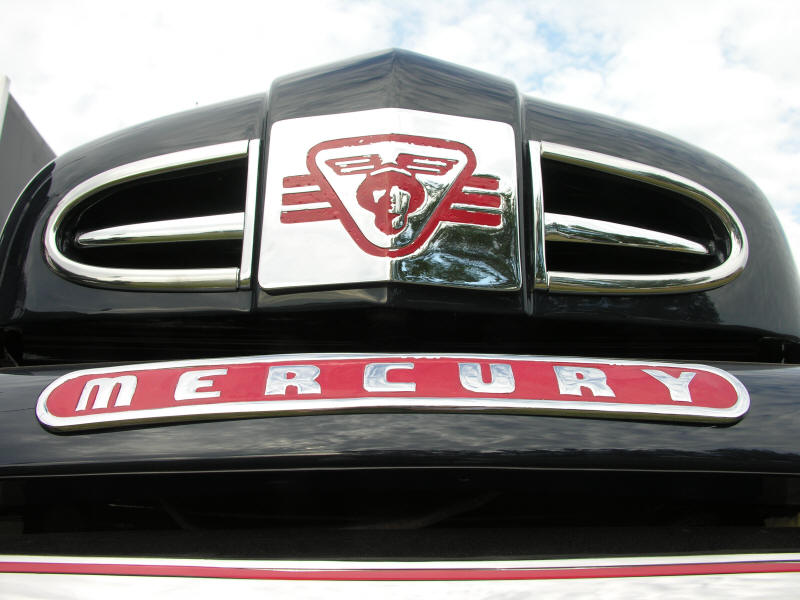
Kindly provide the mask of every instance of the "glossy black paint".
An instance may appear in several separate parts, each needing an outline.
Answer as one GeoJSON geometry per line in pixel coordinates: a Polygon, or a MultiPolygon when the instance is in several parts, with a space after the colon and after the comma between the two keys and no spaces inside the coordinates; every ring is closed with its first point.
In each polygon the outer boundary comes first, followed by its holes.
{"type": "Polygon", "coordinates": [[[0,376],[0,476],[27,475],[290,468],[417,467],[512,467],[542,469],[629,469],[800,474],[800,453],[797,442],[800,419],[796,396],[800,379],[800,366],[720,364],[712,365],[726,370],[741,380],[751,395],[751,409],[739,423],[726,427],[572,418],[459,414],[408,414],[322,415],[179,424],[59,435],[45,430],[36,420],[33,404],[41,391],[67,368],[7,369],[0,376]]]}
{"type": "Polygon", "coordinates": [[[138,313],[142,315],[155,314],[205,314],[249,311],[251,293],[160,293],[109,291],[78,285],[55,274],[45,263],[42,251],[43,230],[52,209],[65,193],[82,181],[114,167],[145,158],[196,147],[238,140],[260,138],[264,116],[264,95],[258,95],[159,119],[110,135],[70,151],[56,158],[49,170],[50,176],[45,182],[34,181],[12,213],[0,241],[0,248],[8,259],[2,274],[2,296],[0,321],[27,324],[38,320],[71,319],[77,315],[138,313]]]}
{"type": "MultiPolygon", "coordinates": [[[[715,157],[657,132],[602,116],[523,97],[512,82],[407,52],[391,50],[280,78],[274,82],[269,93],[167,117],[107,137],[58,157],[51,169],[29,187],[0,239],[4,263],[0,285],[0,321],[5,327],[6,350],[21,363],[114,360],[141,360],[290,351],[476,351],[579,354],[601,356],[690,357],[694,360],[800,361],[800,289],[789,251],[773,212],[752,182],[715,157]],[[271,295],[258,291],[189,293],[113,291],[81,286],[58,276],[43,262],[42,231],[53,205],[74,185],[106,169],[142,158],[208,144],[261,137],[266,158],[268,128],[277,120],[382,107],[398,107],[504,121],[516,131],[524,264],[523,290],[518,293],[475,292],[411,285],[387,285],[350,289],[323,289],[271,295]],[[750,260],[746,271],[731,284],[706,292],[644,296],[564,295],[532,290],[532,233],[528,138],[555,141],[653,164],[696,180],[721,195],[743,220],[750,242],[750,260]]],[[[262,198],[266,164],[261,165],[262,198]]],[[[258,227],[254,247],[260,247],[258,227]]]]}

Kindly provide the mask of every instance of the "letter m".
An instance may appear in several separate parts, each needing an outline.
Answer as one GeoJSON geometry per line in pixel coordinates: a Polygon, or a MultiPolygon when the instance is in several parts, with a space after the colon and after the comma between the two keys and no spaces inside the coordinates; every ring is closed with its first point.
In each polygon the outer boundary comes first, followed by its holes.
{"type": "Polygon", "coordinates": [[[102,409],[107,408],[111,399],[113,393],[117,389],[116,399],[114,403],[114,407],[123,406],[129,406],[136,388],[137,382],[137,378],[132,375],[124,375],[122,376],[92,379],[86,382],[75,410],[80,411],[86,410],[94,392],[96,392],[92,409],[102,409]]]}

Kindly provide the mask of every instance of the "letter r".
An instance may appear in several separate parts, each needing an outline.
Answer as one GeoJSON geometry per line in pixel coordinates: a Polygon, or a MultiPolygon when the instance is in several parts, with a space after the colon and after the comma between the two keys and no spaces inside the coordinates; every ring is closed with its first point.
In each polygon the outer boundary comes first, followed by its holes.
{"type": "Polygon", "coordinates": [[[560,394],[582,396],[582,388],[587,388],[594,396],[605,397],[615,397],[615,392],[607,385],[606,375],[601,369],[589,367],[553,366],[556,376],[560,394]]]}
{"type": "Polygon", "coordinates": [[[320,373],[320,369],[316,366],[312,365],[292,365],[288,366],[270,366],[266,382],[265,395],[285,395],[287,388],[294,386],[299,394],[310,394],[321,393],[321,386],[316,380],[320,373]]]}

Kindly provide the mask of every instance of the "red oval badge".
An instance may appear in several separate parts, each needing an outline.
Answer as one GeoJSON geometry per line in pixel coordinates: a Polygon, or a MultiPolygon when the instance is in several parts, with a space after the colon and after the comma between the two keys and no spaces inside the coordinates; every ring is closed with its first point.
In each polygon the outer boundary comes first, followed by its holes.
{"type": "Polygon", "coordinates": [[[741,418],[749,408],[749,393],[739,380],[720,369],[699,365],[491,355],[282,355],[244,358],[169,362],[76,371],[58,378],[43,391],[37,403],[37,415],[42,425],[59,430],[120,426],[141,423],[344,412],[394,412],[417,411],[528,414],[706,422],[732,422],[741,418]]]}

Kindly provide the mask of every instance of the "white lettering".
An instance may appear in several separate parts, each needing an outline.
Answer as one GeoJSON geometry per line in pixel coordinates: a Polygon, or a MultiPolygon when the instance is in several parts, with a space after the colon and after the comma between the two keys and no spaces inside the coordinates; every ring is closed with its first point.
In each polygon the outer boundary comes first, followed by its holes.
{"type": "Polygon", "coordinates": [[[115,377],[101,378],[94,379],[87,381],[83,389],[75,410],[80,411],[86,410],[93,391],[96,390],[96,395],[91,409],[103,409],[108,407],[113,392],[119,385],[119,389],[114,404],[115,407],[124,406],[129,406],[136,388],[137,382],[137,378],[132,375],[124,375],[115,377]]]}
{"type": "Polygon", "coordinates": [[[291,366],[271,366],[269,369],[265,391],[265,395],[285,395],[288,387],[295,387],[298,394],[306,394],[321,393],[321,388],[319,384],[316,380],[320,373],[320,369],[313,365],[293,365],[291,366]]]}
{"type": "Polygon", "coordinates": [[[211,369],[207,370],[190,371],[181,374],[176,385],[174,396],[176,401],[211,398],[220,397],[221,392],[217,390],[197,391],[204,388],[209,388],[214,385],[214,381],[206,378],[215,376],[226,375],[228,369],[211,369]]]}
{"type": "Polygon", "coordinates": [[[399,369],[406,369],[410,370],[414,368],[414,363],[370,363],[365,366],[363,382],[363,387],[365,391],[374,392],[414,392],[416,388],[416,384],[412,382],[388,382],[387,377],[389,371],[399,369]]]}
{"type": "Polygon", "coordinates": [[[476,363],[459,363],[459,374],[461,385],[466,389],[475,392],[498,394],[501,393],[509,393],[515,391],[515,382],[513,372],[510,365],[506,364],[497,364],[493,363],[489,365],[490,371],[490,380],[488,383],[483,380],[480,364],[476,363]]]}
{"type": "Polygon", "coordinates": [[[560,394],[582,396],[581,389],[586,387],[594,396],[609,397],[615,397],[613,390],[607,385],[605,373],[601,369],[586,367],[558,366],[553,366],[557,379],[560,394]]]}
{"type": "Polygon", "coordinates": [[[695,372],[681,372],[678,377],[674,377],[660,370],[650,369],[643,369],[643,371],[653,377],[668,388],[670,397],[673,401],[684,402],[692,402],[691,393],[688,386],[696,374],[695,372]]]}

